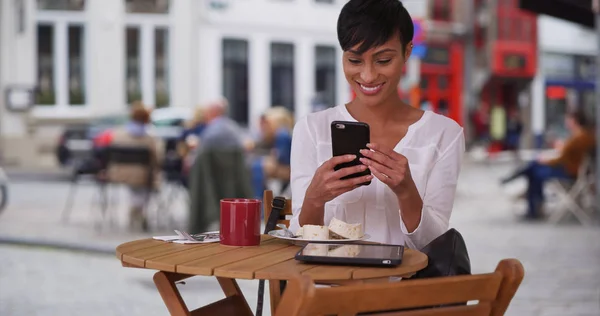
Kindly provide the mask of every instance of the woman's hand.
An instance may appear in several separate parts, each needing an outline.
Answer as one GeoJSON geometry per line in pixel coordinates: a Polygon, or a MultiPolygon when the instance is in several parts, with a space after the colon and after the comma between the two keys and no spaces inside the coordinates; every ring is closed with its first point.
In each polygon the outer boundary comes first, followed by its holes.
{"type": "Polygon", "coordinates": [[[340,169],[335,172],[334,168],[336,165],[353,161],[357,157],[353,155],[345,155],[343,156],[337,156],[330,159],[324,163],[317,169],[313,178],[306,192],[305,199],[305,203],[309,203],[315,207],[322,207],[325,203],[330,201],[342,194],[350,191],[360,186],[361,184],[372,180],[373,176],[370,175],[341,180],[341,178],[357,173],[361,172],[367,169],[367,165],[359,165],[340,169]]]}
{"type": "Polygon", "coordinates": [[[366,157],[359,160],[368,167],[374,176],[387,185],[388,185],[397,196],[406,191],[405,189],[409,187],[413,183],[410,171],[408,159],[404,156],[392,150],[377,144],[368,144],[367,146],[370,150],[367,149],[361,150],[361,154],[366,157]]]}

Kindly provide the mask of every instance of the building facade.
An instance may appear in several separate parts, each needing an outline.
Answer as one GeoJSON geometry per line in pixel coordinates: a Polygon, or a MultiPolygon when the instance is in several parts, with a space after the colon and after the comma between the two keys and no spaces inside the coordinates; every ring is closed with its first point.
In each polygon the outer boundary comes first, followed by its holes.
{"type": "MultiPolygon", "coordinates": [[[[344,0],[47,0],[0,1],[0,90],[4,96],[15,87],[32,93],[32,107],[25,110],[11,110],[5,97],[0,102],[0,120],[1,156],[5,164],[36,165],[52,165],[54,148],[65,125],[85,122],[108,115],[125,115],[130,102],[141,100],[150,107],[195,107],[224,95],[229,101],[231,116],[241,124],[251,128],[257,125],[261,114],[271,106],[282,105],[293,111],[296,119],[324,106],[333,106],[350,100],[352,96],[343,74],[341,54],[336,35],[336,22],[344,0]]],[[[408,0],[404,4],[415,18],[424,18],[428,13],[428,1],[408,0]]]]}
{"type": "Polygon", "coordinates": [[[597,49],[597,40],[594,31],[566,21],[547,16],[539,16],[538,20],[539,36],[539,57],[540,61],[532,87],[532,125],[537,147],[547,147],[552,145],[552,140],[565,136],[564,116],[569,111],[580,109],[586,112],[590,118],[594,118],[595,98],[595,73],[597,49]]]}

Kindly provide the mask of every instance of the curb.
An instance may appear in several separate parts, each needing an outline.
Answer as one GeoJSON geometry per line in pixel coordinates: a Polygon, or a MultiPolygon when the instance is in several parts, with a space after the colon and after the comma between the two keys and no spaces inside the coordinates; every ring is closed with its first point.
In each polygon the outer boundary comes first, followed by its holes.
{"type": "Polygon", "coordinates": [[[22,171],[6,170],[6,174],[10,181],[20,182],[35,181],[68,181],[71,179],[71,175],[66,172],[28,172],[22,171]]]}
{"type": "Polygon", "coordinates": [[[21,237],[17,238],[8,236],[0,236],[0,244],[18,245],[22,246],[37,247],[43,247],[69,251],[90,253],[106,255],[115,255],[115,247],[111,246],[102,246],[77,243],[52,240],[44,240],[32,238],[25,238],[21,237]]]}

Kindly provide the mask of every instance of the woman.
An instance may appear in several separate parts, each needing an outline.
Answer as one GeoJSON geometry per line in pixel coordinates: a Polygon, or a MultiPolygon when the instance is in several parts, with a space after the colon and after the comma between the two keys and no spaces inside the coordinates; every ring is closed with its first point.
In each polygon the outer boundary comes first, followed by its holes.
{"type": "Polygon", "coordinates": [[[502,180],[503,185],[523,176],[528,178],[528,188],[526,194],[528,205],[528,210],[525,218],[532,219],[540,218],[542,214],[541,209],[544,202],[543,190],[544,182],[553,178],[575,178],[581,165],[585,158],[591,155],[592,151],[595,147],[595,137],[587,118],[583,112],[574,112],[567,115],[565,119],[565,124],[572,137],[566,141],[558,157],[550,160],[542,159],[530,163],[524,168],[518,170],[510,176],[502,180]]]}
{"type": "Polygon", "coordinates": [[[269,109],[264,115],[264,123],[261,124],[261,144],[270,144],[269,152],[265,155],[257,157],[252,164],[252,170],[253,184],[256,198],[260,198],[265,189],[266,181],[271,179],[278,180],[282,183],[282,192],[287,189],[290,179],[290,166],[291,144],[292,139],[291,134],[293,127],[293,116],[285,107],[277,106],[269,109]]]}
{"type": "Polygon", "coordinates": [[[204,130],[206,126],[205,109],[201,107],[197,107],[194,113],[193,118],[189,123],[188,121],[186,128],[179,137],[178,150],[180,157],[185,158],[197,145],[201,134],[204,130]]]}
{"type": "MultiPolygon", "coordinates": [[[[149,200],[151,191],[153,187],[149,187],[148,171],[147,166],[133,163],[110,163],[107,171],[109,180],[111,182],[124,184],[130,188],[131,192],[130,215],[130,227],[134,230],[148,231],[148,225],[145,210],[149,200]]],[[[150,120],[150,112],[141,104],[134,104],[131,109],[130,120],[123,128],[114,131],[110,145],[122,148],[147,148],[150,150],[153,186],[157,184],[159,172],[159,157],[156,140],[148,134],[146,127],[150,120]]]]}
{"type": "Polygon", "coordinates": [[[350,103],[308,115],[296,124],[293,135],[291,166],[291,177],[293,218],[290,226],[293,231],[306,224],[327,225],[333,217],[351,223],[362,223],[365,232],[371,236],[371,241],[396,244],[406,244],[419,249],[447,231],[465,144],[462,127],[450,119],[432,112],[417,109],[401,101],[396,91],[403,69],[412,51],[413,24],[411,17],[399,0],[351,0],[342,9],[337,25],[338,37],[343,53],[343,67],[346,79],[357,97],[350,103]],[[333,171],[336,164],[354,160],[352,156],[332,157],[330,123],[335,120],[360,121],[370,125],[371,143],[363,152],[362,165],[333,171]],[[367,169],[371,169],[372,175],[341,181],[344,176],[367,169]],[[368,181],[372,181],[369,186],[357,186],[368,181]]]}

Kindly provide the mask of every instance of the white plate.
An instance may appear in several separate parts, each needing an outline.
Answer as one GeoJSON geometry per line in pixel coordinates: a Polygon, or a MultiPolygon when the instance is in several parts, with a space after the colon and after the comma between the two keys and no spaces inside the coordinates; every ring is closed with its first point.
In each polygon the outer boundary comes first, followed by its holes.
{"type": "Polygon", "coordinates": [[[299,237],[295,238],[285,237],[283,234],[283,230],[273,230],[268,232],[268,235],[280,239],[286,240],[301,246],[309,242],[318,243],[326,243],[349,242],[356,242],[368,240],[371,236],[365,233],[361,238],[357,239],[338,239],[318,240],[304,239],[299,237]]]}

